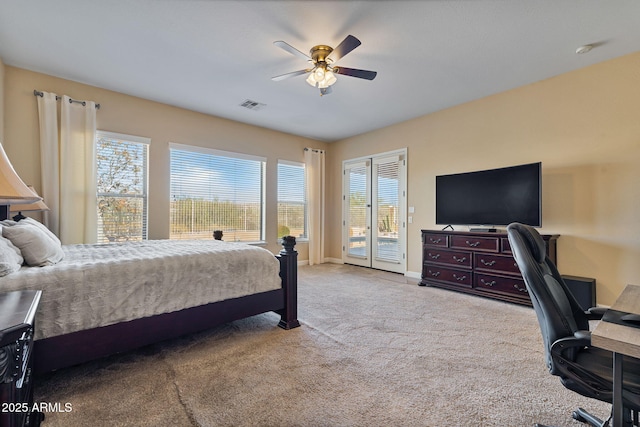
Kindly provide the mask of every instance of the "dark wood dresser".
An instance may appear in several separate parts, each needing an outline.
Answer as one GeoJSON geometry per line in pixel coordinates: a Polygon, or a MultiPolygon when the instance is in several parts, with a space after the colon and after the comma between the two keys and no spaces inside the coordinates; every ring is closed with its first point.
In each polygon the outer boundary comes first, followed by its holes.
{"type": "MultiPolygon", "coordinates": [[[[429,285],[515,303],[531,306],[531,302],[522,277],[516,263],[512,256],[506,232],[469,232],[422,230],[423,260],[421,286],[429,285]]],[[[543,235],[546,245],[547,255],[556,264],[556,242],[559,235],[543,235]]]]}
{"type": "Polygon", "coordinates": [[[0,427],[39,426],[44,414],[33,410],[33,359],[32,354],[35,316],[41,296],[41,291],[26,290],[0,293],[0,427]]]}

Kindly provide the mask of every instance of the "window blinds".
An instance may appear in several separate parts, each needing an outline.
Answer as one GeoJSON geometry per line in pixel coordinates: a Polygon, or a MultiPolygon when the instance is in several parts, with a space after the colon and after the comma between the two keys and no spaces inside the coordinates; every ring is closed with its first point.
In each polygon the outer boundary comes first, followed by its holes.
{"type": "Polygon", "coordinates": [[[288,235],[303,239],[307,239],[307,212],[305,171],[304,164],[278,160],[278,182],[277,186],[278,200],[278,238],[288,235]]]}
{"type": "Polygon", "coordinates": [[[176,144],[170,144],[170,182],[171,201],[170,224],[170,239],[211,239],[214,230],[223,230],[223,240],[232,241],[263,241],[265,162],[263,158],[176,144]]]}
{"type": "Polygon", "coordinates": [[[377,235],[376,258],[380,260],[391,262],[399,262],[400,250],[398,237],[399,229],[399,197],[400,187],[399,162],[397,158],[392,159],[384,159],[380,161],[374,162],[376,179],[375,190],[377,197],[377,208],[378,230],[377,235]]]}

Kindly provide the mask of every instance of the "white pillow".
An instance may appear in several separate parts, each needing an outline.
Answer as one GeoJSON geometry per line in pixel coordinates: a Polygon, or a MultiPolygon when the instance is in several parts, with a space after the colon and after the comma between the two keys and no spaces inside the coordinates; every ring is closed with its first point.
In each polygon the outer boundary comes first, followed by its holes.
{"type": "Polygon", "coordinates": [[[59,239],[48,230],[41,224],[34,224],[35,220],[30,221],[26,220],[22,220],[14,225],[2,227],[2,235],[11,241],[15,246],[19,248],[26,263],[31,266],[43,266],[55,264],[59,262],[65,257],[59,239]]]}
{"type": "Polygon", "coordinates": [[[1,236],[0,237],[0,277],[15,272],[19,270],[24,261],[19,249],[9,240],[1,236]]]}
{"type": "Polygon", "coordinates": [[[61,245],[61,242],[58,237],[43,224],[32,218],[28,217],[23,219],[19,222],[16,224],[25,223],[31,224],[39,228],[45,232],[53,241],[59,245],[61,245]]]}

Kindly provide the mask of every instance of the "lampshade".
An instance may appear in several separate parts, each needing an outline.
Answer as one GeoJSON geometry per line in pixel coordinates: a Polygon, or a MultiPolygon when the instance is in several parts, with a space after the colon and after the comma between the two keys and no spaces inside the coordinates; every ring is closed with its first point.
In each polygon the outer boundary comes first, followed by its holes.
{"type": "Polygon", "coordinates": [[[0,205],[10,205],[16,203],[33,203],[42,199],[36,193],[31,191],[27,186],[20,178],[15,171],[4,150],[0,142],[0,205]]]}
{"type": "MultiPolygon", "coordinates": [[[[50,210],[47,206],[42,199],[32,203],[14,204],[10,205],[10,212],[27,212],[42,211],[46,211],[50,210]]],[[[28,187],[32,192],[34,194],[39,197],[37,193],[33,187],[29,185],[28,187]]]]}
{"type": "Polygon", "coordinates": [[[326,88],[334,84],[337,80],[333,72],[329,71],[327,71],[324,76],[324,77],[323,81],[318,83],[318,87],[321,88],[326,88]]]}
{"type": "Polygon", "coordinates": [[[314,77],[314,73],[311,73],[306,80],[306,82],[310,85],[314,87],[316,87],[317,82],[315,81],[314,77]]]}

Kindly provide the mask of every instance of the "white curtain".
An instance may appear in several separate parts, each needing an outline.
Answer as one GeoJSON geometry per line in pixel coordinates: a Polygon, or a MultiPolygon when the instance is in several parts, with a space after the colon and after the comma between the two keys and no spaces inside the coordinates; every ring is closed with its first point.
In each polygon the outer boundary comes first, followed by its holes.
{"type": "Polygon", "coordinates": [[[96,110],[94,101],[71,102],[68,96],[62,96],[60,103],[60,118],[59,135],[55,125],[57,118],[55,94],[43,93],[43,97],[39,98],[38,103],[40,116],[43,198],[51,210],[47,216],[47,226],[58,235],[64,244],[83,243],[96,243],[97,237],[96,163],[95,157],[96,110]]]}
{"type": "Polygon", "coordinates": [[[304,148],[304,155],[307,189],[308,221],[309,257],[309,265],[319,264],[324,262],[324,227],[325,183],[325,154],[323,150],[308,148],[304,148]]]}
{"type": "Polygon", "coordinates": [[[56,94],[52,93],[43,92],[43,96],[37,96],[39,117],[40,139],[41,174],[42,194],[40,194],[50,210],[43,213],[44,224],[56,235],[60,237],[59,220],[60,203],[59,168],[59,136],[58,127],[56,94]]]}

